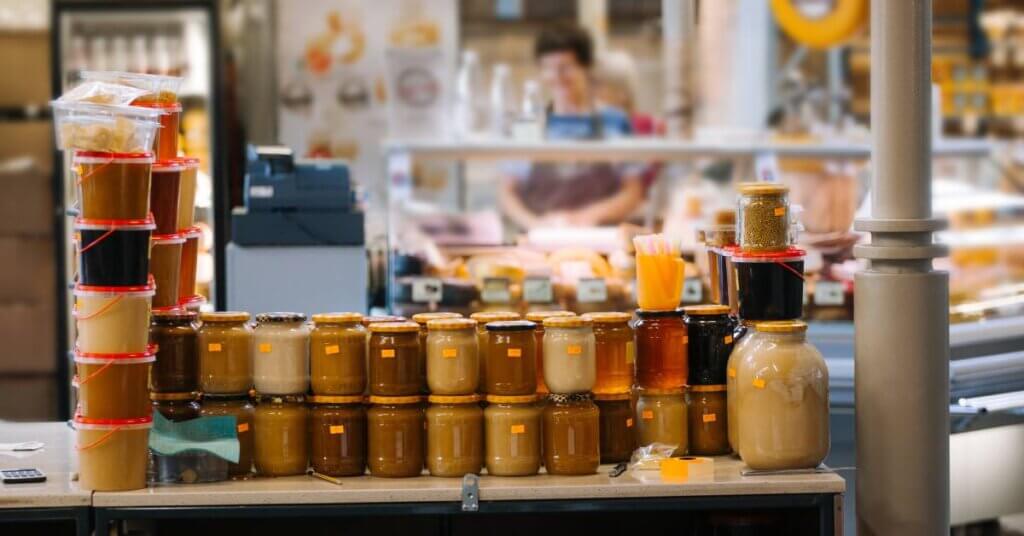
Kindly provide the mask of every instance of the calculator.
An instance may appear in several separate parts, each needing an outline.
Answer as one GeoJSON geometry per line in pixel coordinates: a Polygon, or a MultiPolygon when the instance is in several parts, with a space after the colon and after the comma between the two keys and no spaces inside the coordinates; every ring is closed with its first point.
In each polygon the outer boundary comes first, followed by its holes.
{"type": "Polygon", "coordinates": [[[24,469],[0,470],[0,478],[5,484],[28,483],[44,482],[47,476],[39,470],[32,468],[24,469]]]}

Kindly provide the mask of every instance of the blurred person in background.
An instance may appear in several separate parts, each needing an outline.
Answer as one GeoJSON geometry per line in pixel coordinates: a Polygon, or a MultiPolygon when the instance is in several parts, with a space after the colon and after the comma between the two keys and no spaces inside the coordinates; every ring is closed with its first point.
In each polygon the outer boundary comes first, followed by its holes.
{"type": "MultiPolygon", "coordinates": [[[[513,162],[502,166],[506,176],[499,193],[499,203],[503,212],[510,220],[523,229],[556,226],[592,226],[619,223],[626,220],[644,202],[646,186],[650,179],[647,166],[636,164],[606,163],[547,163],[513,162]]],[[[551,100],[547,107],[545,133],[546,139],[565,140],[600,140],[632,135],[631,121],[625,110],[598,101],[593,69],[595,61],[592,41],[588,33],[578,26],[558,25],[542,31],[535,42],[534,53],[542,83],[551,100]]]]}

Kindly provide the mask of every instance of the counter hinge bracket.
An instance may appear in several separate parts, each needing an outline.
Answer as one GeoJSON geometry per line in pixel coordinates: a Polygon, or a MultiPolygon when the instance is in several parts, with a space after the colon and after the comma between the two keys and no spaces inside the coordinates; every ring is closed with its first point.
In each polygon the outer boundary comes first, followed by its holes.
{"type": "Polygon", "coordinates": [[[462,500],[461,509],[464,512],[475,512],[479,510],[479,476],[474,474],[467,474],[462,478],[461,496],[462,500]]]}

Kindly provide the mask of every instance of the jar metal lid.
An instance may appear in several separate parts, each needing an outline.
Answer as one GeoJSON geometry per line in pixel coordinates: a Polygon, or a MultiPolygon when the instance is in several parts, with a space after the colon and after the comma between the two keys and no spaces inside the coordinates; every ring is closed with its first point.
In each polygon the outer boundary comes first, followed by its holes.
{"type": "Polygon", "coordinates": [[[562,310],[556,311],[535,311],[527,313],[526,320],[542,324],[545,319],[555,317],[568,317],[577,316],[574,312],[562,310]]]}
{"type": "Polygon", "coordinates": [[[408,321],[402,321],[400,322],[386,322],[369,324],[369,330],[374,333],[392,333],[415,332],[419,332],[419,325],[414,322],[408,321]]]}
{"type": "Polygon", "coordinates": [[[153,308],[152,312],[152,316],[154,323],[159,323],[190,322],[195,321],[198,317],[197,313],[193,311],[189,311],[179,306],[174,306],[174,308],[153,308]]]}
{"type": "Polygon", "coordinates": [[[536,394],[531,394],[527,395],[486,395],[486,401],[490,403],[509,404],[531,403],[537,401],[538,397],[536,394]]]}
{"type": "Polygon", "coordinates": [[[584,318],[588,318],[596,324],[619,324],[629,322],[632,318],[631,314],[623,312],[596,312],[583,315],[584,318]]]}
{"type": "Polygon", "coordinates": [[[598,401],[616,401],[629,400],[631,397],[631,393],[627,391],[628,392],[610,393],[594,393],[594,399],[598,401]]]}
{"type": "Polygon", "coordinates": [[[593,399],[593,394],[587,392],[583,393],[561,394],[553,393],[547,394],[547,399],[552,402],[556,403],[587,402],[593,399]]]}
{"type": "Polygon", "coordinates": [[[419,313],[412,316],[412,321],[413,321],[422,326],[427,325],[430,321],[440,319],[447,319],[462,318],[462,315],[452,312],[426,312],[424,313],[419,313]]]}
{"type": "Polygon", "coordinates": [[[261,394],[256,394],[255,399],[259,402],[282,403],[305,403],[305,395],[283,395],[261,394]]]}
{"type": "Polygon", "coordinates": [[[363,318],[362,314],[354,312],[336,312],[334,313],[319,313],[312,315],[312,321],[316,324],[331,324],[354,323],[360,322],[363,318]]]}
{"type": "Polygon", "coordinates": [[[683,312],[688,315],[693,316],[702,316],[725,315],[729,314],[730,310],[729,306],[714,304],[706,304],[702,305],[696,305],[684,307],[683,312]]]}
{"type": "Polygon", "coordinates": [[[407,320],[405,317],[388,315],[378,315],[374,316],[364,316],[361,321],[365,328],[372,324],[376,323],[399,322],[403,322],[407,320]]]}
{"type": "Polygon", "coordinates": [[[220,322],[247,322],[250,318],[250,314],[246,312],[217,311],[215,312],[202,312],[199,319],[205,322],[217,323],[220,322]]]}
{"type": "Polygon", "coordinates": [[[186,392],[164,393],[157,393],[153,392],[149,394],[152,401],[193,401],[199,398],[199,392],[186,392]]]}
{"type": "Polygon", "coordinates": [[[478,324],[476,320],[458,317],[460,318],[445,318],[433,319],[426,323],[427,330],[465,330],[474,329],[478,324]]]}
{"type": "Polygon", "coordinates": [[[536,323],[526,320],[510,320],[506,321],[491,321],[486,324],[486,329],[489,331],[522,331],[533,330],[537,325],[536,323]]]}
{"type": "Polygon", "coordinates": [[[657,396],[666,395],[681,395],[685,393],[685,387],[671,388],[646,388],[640,387],[637,392],[641,395],[653,395],[657,396]]]}
{"type": "Polygon", "coordinates": [[[805,322],[798,320],[782,320],[780,321],[761,321],[755,322],[754,327],[758,332],[781,333],[788,333],[805,332],[809,326],[805,322]]]}
{"type": "Polygon", "coordinates": [[[361,395],[336,396],[320,395],[314,395],[307,398],[307,400],[312,404],[359,404],[364,402],[365,398],[361,395]]]}
{"type": "Polygon", "coordinates": [[[641,318],[650,318],[673,317],[682,317],[683,313],[682,309],[666,310],[649,310],[637,309],[636,314],[641,318]]]}
{"type": "Polygon", "coordinates": [[[279,323],[302,322],[306,321],[306,315],[302,313],[290,312],[274,312],[270,313],[261,313],[256,316],[256,321],[261,324],[266,323],[279,323]]]}
{"type": "Polygon", "coordinates": [[[690,386],[690,392],[722,392],[727,390],[727,386],[719,384],[720,385],[694,385],[690,386]]]}
{"type": "Polygon", "coordinates": [[[470,395],[430,395],[427,400],[432,403],[445,404],[469,404],[481,401],[480,395],[476,394],[472,394],[470,395]]]}
{"type": "Polygon", "coordinates": [[[593,325],[593,321],[590,317],[584,316],[574,316],[572,317],[551,317],[544,320],[543,324],[545,328],[576,328],[589,327],[593,325]]]}
{"type": "Polygon", "coordinates": [[[511,311],[484,311],[471,314],[470,318],[477,321],[482,324],[485,324],[490,322],[518,320],[522,318],[519,313],[511,311]]]}
{"type": "Polygon", "coordinates": [[[419,403],[423,401],[423,397],[418,395],[406,396],[387,396],[371,395],[369,398],[369,402],[373,404],[392,405],[402,405],[419,403]]]}
{"type": "Polygon", "coordinates": [[[789,190],[788,186],[782,184],[770,182],[745,182],[737,185],[738,192],[743,195],[781,195],[787,193],[789,190]]]}

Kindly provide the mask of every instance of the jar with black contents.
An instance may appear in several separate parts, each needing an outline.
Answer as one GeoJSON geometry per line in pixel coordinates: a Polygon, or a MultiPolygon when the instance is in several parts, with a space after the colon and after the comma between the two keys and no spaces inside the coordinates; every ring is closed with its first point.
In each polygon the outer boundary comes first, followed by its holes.
{"type": "Polygon", "coordinates": [[[607,464],[628,461],[636,447],[635,424],[635,417],[631,403],[631,397],[629,391],[619,393],[598,393],[594,394],[595,402],[599,410],[600,424],[600,443],[601,463],[607,464]]]}
{"type": "Polygon", "coordinates": [[[204,417],[223,416],[230,416],[235,418],[235,424],[236,432],[239,443],[239,458],[237,463],[228,463],[228,475],[238,480],[252,476],[254,451],[254,427],[255,409],[248,395],[226,395],[204,394],[200,409],[200,416],[204,417]]]}
{"type": "Polygon", "coordinates": [[[735,342],[743,332],[736,320],[729,316],[729,307],[724,305],[697,305],[684,308],[685,316],[684,320],[688,336],[688,364],[689,368],[688,381],[690,385],[724,385],[726,381],[726,373],[727,363],[735,342]]]}
{"type": "Polygon", "coordinates": [[[739,317],[745,320],[760,321],[795,320],[803,316],[804,285],[804,267],[805,251],[798,248],[790,248],[781,251],[771,252],[750,252],[740,251],[733,254],[731,258],[736,276],[738,309],[739,317]]]}

